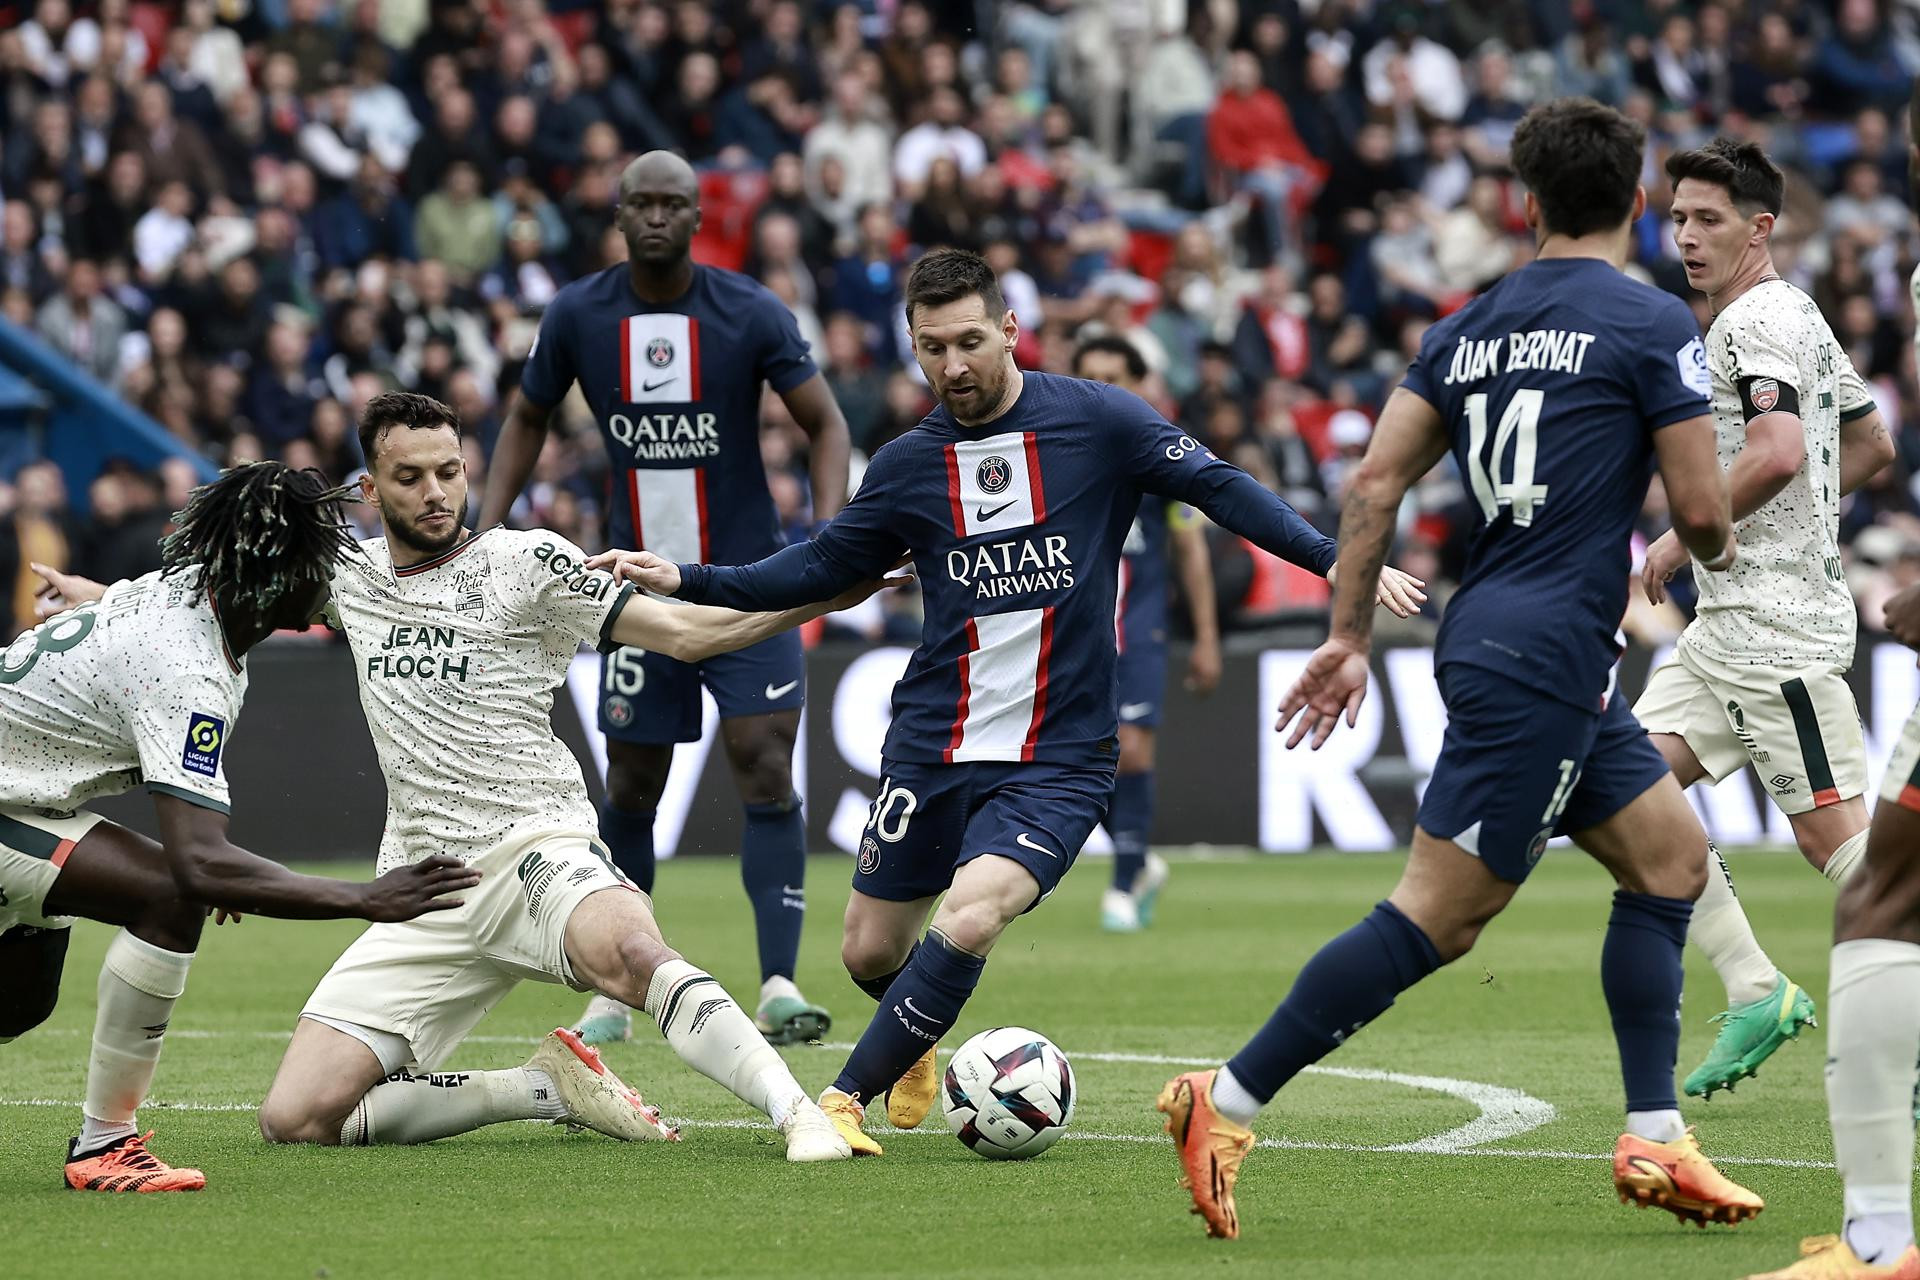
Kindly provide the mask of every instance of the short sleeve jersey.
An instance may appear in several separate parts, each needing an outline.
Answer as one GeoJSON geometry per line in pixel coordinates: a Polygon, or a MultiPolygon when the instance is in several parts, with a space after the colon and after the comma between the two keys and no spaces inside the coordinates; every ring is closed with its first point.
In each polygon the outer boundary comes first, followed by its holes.
{"type": "Polygon", "coordinates": [[[570,284],[550,303],[522,374],[521,391],[536,404],[556,406],[577,380],[602,433],[610,466],[609,535],[614,546],[650,550],[670,560],[726,564],[749,563],[785,545],[762,463],[759,420],[762,382],[784,394],[818,373],[792,312],[763,285],[738,273],[696,264],[687,294],[667,304],[644,301],[634,291],[623,263],[570,284]]]}
{"type": "Polygon", "coordinates": [[[1475,301],[1430,328],[1403,385],[1438,410],[1451,437],[1453,456],[1471,497],[1476,519],[1460,588],[1448,603],[1436,644],[1436,662],[1481,665],[1572,705],[1602,709],[1611,686],[1630,571],[1630,535],[1654,469],[1653,431],[1709,413],[1706,358],[1691,311],[1678,299],[1630,279],[1597,258],[1540,259],[1510,274],[1475,301]]]}
{"type": "Polygon", "coordinates": [[[364,554],[337,567],[333,577],[333,610],[352,648],[362,702],[388,789],[387,823],[378,863],[383,872],[439,852],[471,860],[520,832],[562,828],[592,832],[598,824],[577,758],[555,735],[549,719],[554,695],[582,641],[603,642],[630,591],[604,573],[585,570],[580,549],[549,531],[493,528],[428,561],[396,569],[384,537],[361,543],[364,554]]]}
{"type": "Polygon", "coordinates": [[[100,600],[56,617],[17,638],[0,659],[0,759],[0,803],[66,814],[93,800],[141,786],[225,813],[230,801],[223,765],[226,744],[240,712],[247,679],[243,664],[231,655],[207,593],[192,589],[192,571],[162,578],[157,572],[111,585],[100,600]]]}
{"type": "Polygon", "coordinates": [[[1687,642],[1720,661],[1788,666],[1821,663],[1851,664],[1856,640],[1856,610],[1842,572],[1838,547],[1840,422],[1873,410],[1873,399],[1809,295],[1777,278],[1749,289],[1716,317],[1706,339],[1719,457],[1723,467],[1730,467],[1746,442],[1749,406],[1755,414],[1796,404],[1804,435],[1804,456],[1799,470],[1778,494],[1735,526],[1740,550],[1735,564],[1725,573],[1695,572],[1699,601],[1687,642]]]}

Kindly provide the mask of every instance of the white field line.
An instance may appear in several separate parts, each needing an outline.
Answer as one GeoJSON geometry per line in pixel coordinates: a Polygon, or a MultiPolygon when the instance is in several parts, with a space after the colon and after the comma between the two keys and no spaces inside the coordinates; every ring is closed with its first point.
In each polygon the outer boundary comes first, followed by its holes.
{"type": "MultiPolygon", "coordinates": [[[[1478,1115],[1463,1125],[1434,1136],[1406,1143],[1375,1145],[1274,1138],[1261,1139],[1256,1146],[1269,1149],[1575,1160],[1591,1161],[1611,1159],[1608,1153],[1533,1149],[1492,1148],[1485,1144],[1510,1140],[1554,1121],[1558,1111],[1549,1103],[1518,1090],[1480,1082],[1368,1069],[1314,1066],[1307,1071],[1347,1079],[1380,1082],[1444,1093],[1475,1105],[1478,1115]]],[[[1119,1052],[1079,1051],[1068,1054],[1075,1061],[1192,1068],[1216,1066],[1220,1059],[1119,1052]]],[[[287,1031],[170,1029],[168,1036],[189,1039],[288,1039],[287,1031]]],[[[1714,1155],[1715,1164],[1820,1169],[1833,1169],[1833,1161],[1714,1155]]],[[[258,1104],[151,1101],[147,1104],[156,1109],[202,1112],[253,1112],[258,1104]]],[[[1068,1140],[1157,1144],[1166,1140],[1158,1134],[1088,1132],[1075,1129],[1064,1135],[1068,1140]]],[[[772,1130],[763,1120],[674,1120],[692,1128],[772,1130]]],[[[463,1043],[531,1046],[539,1037],[471,1034],[463,1043]]],[[[77,1100],[0,1098],[0,1106],[74,1107],[77,1100]]],[[[946,1136],[938,1125],[916,1131],[880,1129],[888,1138],[946,1136]]],[[[36,1034],[79,1037],[91,1033],[78,1029],[56,1029],[36,1034]]],[[[817,1046],[832,1051],[850,1051],[852,1043],[834,1042],[817,1046]]],[[[664,1042],[648,1039],[634,1042],[635,1047],[665,1047],[664,1042]]]]}

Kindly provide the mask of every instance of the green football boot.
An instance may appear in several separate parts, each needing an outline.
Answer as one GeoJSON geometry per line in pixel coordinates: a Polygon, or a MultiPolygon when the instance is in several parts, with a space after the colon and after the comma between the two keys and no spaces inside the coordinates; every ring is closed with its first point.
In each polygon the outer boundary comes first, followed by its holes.
{"type": "Polygon", "coordinates": [[[1778,977],[1773,991],[1763,998],[1730,1008],[1711,1019],[1722,1026],[1705,1062],[1687,1077],[1682,1088],[1688,1096],[1710,1097],[1715,1090],[1724,1088],[1731,1092],[1739,1080],[1757,1075],[1757,1068],[1788,1040],[1797,1039],[1803,1027],[1817,1026],[1812,998],[1783,974],[1778,977]]]}
{"type": "Polygon", "coordinates": [[[797,996],[777,995],[762,1001],[755,1017],[756,1026],[770,1043],[776,1045],[801,1044],[822,1039],[831,1028],[831,1017],[825,1009],[797,996]]]}

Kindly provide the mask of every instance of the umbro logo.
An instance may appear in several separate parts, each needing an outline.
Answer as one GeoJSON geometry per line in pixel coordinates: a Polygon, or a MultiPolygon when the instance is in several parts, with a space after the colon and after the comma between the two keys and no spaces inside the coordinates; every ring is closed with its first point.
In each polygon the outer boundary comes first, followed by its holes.
{"type": "Polygon", "coordinates": [[[976,516],[977,520],[984,522],[993,518],[1013,505],[1015,501],[1011,500],[996,507],[990,509],[983,506],[977,509],[976,516]]]}
{"type": "Polygon", "coordinates": [[[677,380],[677,374],[657,381],[645,381],[642,385],[642,393],[649,393],[665,386],[672,382],[677,380]]]}

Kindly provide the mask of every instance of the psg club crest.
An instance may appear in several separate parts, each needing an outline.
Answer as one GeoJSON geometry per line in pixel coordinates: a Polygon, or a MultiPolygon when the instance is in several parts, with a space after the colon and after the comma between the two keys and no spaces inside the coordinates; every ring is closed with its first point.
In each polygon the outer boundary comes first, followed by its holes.
{"type": "Polygon", "coordinates": [[[634,716],[634,709],[632,704],[625,696],[615,695],[605,699],[604,714],[609,724],[614,728],[623,729],[632,723],[634,716]]]}
{"type": "Polygon", "coordinates": [[[1751,384],[1750,397],[1755,408],[1762,412],[1771,411],[1779,401],[1779,387],[1777,381],[1766,377],[1751,384]]]}
{"type": "Polygon", "coordinates": [[[988,495],[997,495],[1005,491],[1011,483],[1011,466],[1005,458],[995,455],[987,458],[980,463],[976,472],[976,481],[982,492],[988,495]]]}
{"type": "Polygon", "coordinates": [[[672,363],[674,356],[674,348],[672,342],[664,337],[655,337],[648,344],[645,350],[646,359],[654,368],[665,368],[672,363]]]}
{"type": "Polygon", "coordinates": [[[858,860],[859,873],[870,875],[874,873],[880,865],[881,853],[879,846],[871,836],[862,839],[858,860]]]}

